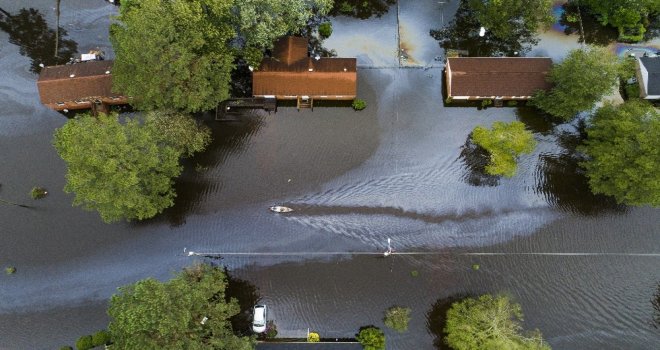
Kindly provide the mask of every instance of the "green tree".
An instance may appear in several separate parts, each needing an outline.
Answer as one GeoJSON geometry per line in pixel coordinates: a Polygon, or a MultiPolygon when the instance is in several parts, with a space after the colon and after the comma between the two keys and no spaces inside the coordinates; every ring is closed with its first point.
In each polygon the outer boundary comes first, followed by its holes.
{"type": "Polygon", "coordinates": [[[532,100],[532,104],[550,114],[568,121],[580,112],[589,110],[605,95],[612,91],[617,82],[617,75],[620,70],[619,61],[609,50],[603,47],[592,46],[588,48],[572,50],[562,62],[554,65],[548,79],[555,85],[550,92],[538,91],[532,100]]]}
{"type": "Polygon", "coordinates": [[[643,100],[635,99],[618,106],[606,104],[596,112],[587,129],[587,140],[581,149],[587,156],[587,161],[583,162],[592,192],[613,196],[620,203],[639,206],[644,205],[660,206],[660,113],[650,104],[643,100]]]}
{"type": "Polygon", "coordinates": [[[490,162],[485,168],[486,173],[493,175],[502,175],[506,177],[511,177],[515,175],[517,168],[517,157],[523,154],[527,154],[532,152],[536,146],[536,142],[531,132],[525,129],[525,125],[521,122],[515,121],[510,123],[498,122],[494,122],[491,130],[478,126],[472,132],[471,138],[474,143],[488,151],[490,155],[490,162]]]}
{"type": "Polygon", "coordinates": [[[476,17],[480,24],[488,30],[492,31],[494,35],[502,39],[508,38],[523,27],[525,31],[534,33],[541,27],[549,27],[554,21],[554,17],[552,13],[553,0],[528,0],[524,1],[516,0],[500,0],[496,1],[480,0],[469,0],[469,5],[475,12],[476,17]]]}
{"type": "Polygon", "coordinates": [[[97,210],[105,222],[151,218],[174,203],[173,179],[181,173],[182,168],[179,164],[180,157],[203,149],[210,140],[209,131],[190,121],[190,117],[176,116],[169,112],[163,112],[173,117],[166,123],[162,122],[160,112],[150,112],[142,123],[138,118],[128,118],[122,122],[117,114],[93,116],[85,114],[70,120],[62,127],[55,132],[54,145],[61,157],[67,164],[67,182],[64,191],[75,193],[73,204],[88,210],[97,210]],[[180,142],[191,139],[195,141],[184,146],[180,142]]]}
{"type": "Polygon", "coordinates": [[[92,345],[95,346],[100,346],[106,344],[107,344],[111,341],[110,335],[107,331],[103,330],[98,331],[92,335],[92,345]]]}
{"type": "Polygon", "coordinates": [[[448,311],[445,331],[447,335],[445,339],[446,343],[455,350],[493,350],[497,349],[508,350],[547,350],[551,349],[543,340],[538,330],[525,335],[521,334],[522,328],[520,324],[523,317],[520,305],[512,302],[505,296],[483,295],[476,299],[469,298],[454,303],[448,311]]]}
{"type": "Polygon", "coordinates": [[[410,308],[396,306],[388,309],[385,314],[383,321],[386,326],[399,332],[403,332],[407,331],[410,318],[410,308]]]}
{"type": "Polygon", "coordinates": [[[356,338],[360,343],[363,347],[364,350],[384,350],[385,348],[386,341],[385,335],[382,330],[374,326],[368,326],[360,329],[359,333],[356,336],[356,338]]]}
{"type": "Polygon", "coordinates": [[[119,288],[119,293],[111,298],[108,313],[111,318],[109,328],[114,346],[119,349],[208,349],[241,350],[253,349],[253,339],[248,337],[239,337],[233,334],[229,318],[241,312],[235,299],[225,300],[226,277],[222,270],[208,265],[196,265],[185,270],[166,283],[150,278],[119,288]]]}
{"type": "Polygon", "coordinates": [[[134,98],[131,104],[143,109],[174,108],[192,112],[211,109],[229,97],[229,85],[234,64],[234,50],[229,44],[235,37],[235,30],[230,24],[232,0],[175,0],[171,1],[151,0],[123,0],[115,23],[110,27],[110,38],[117,57],[113,66],[113,89],[134,98]]]}

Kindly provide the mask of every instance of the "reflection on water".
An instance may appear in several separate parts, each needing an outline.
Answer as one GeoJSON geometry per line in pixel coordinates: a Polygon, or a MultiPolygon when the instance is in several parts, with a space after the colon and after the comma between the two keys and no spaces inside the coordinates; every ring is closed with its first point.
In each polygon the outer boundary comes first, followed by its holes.
{"type": "Polygon", "coordinates": [[[566,3],[560,7],[560,15],[558,23],[552,29],[565,33],[567,35],[577,35],[579,42],[604,46],[616,41],[618,37],[618,30],[610,25],[602,26],[595,16],[581,7],[579,13],[578,7],[572,3],[566,3]],[[584,31],[584,39],[580,34],[581,31],[579,18],[581,17],[582,21],[582,27],[584,31]]]}
{"type": "Polygon", "coordinates": [[[232,317],[230,320],[234,332],[244,336],[252,335],[251,326],[251,314],[253,306],[259,302],[260,296],[258,289],[255,285],[248,281],[234,276],[225,268],[225,273],[227,277],[227,287],[225,291],[225,296],[227,301],[233,298],[237,300],[240,308],[240,313],[232,317]]]}
{"type": "Polygon", "coordinates": [[[459,157],[463,163],[466,171],[463,176],[463,180],[467,183],[473,186],[497,186],[499,182],[499,176],[490,175],[486,173],[485,168],[490,163],[490,155],[488,151],[472,142],[470,133],[462,149],[459,157]]]}
{"type": "MultiPolygon", "coordinates": [[[[171,226],[179,226],[186,223],[186,218],[190,213],[194,213],[203,203],[202,197],[206,196],[209,192],[216,193],[223,189],[223,183],[216,178],[209,178],[205,172],[209,169],[221,169],[223,164],[230,155],[241,152],[252,135],[258,132],[262,124],[261,116],[251,111],[247,111],[239,116],[239,120],[232,122],[217,122],[211,119],[215,116],[208,114],[203,116],[212,133],[212,141],[205,151],[183,160],[184,171],[180,177],[176,179],[175,186],[176,197],[174,206],[164,210],[163,215],[169,222],[171,226]]],[[[148,222],[159,221],[158,217],[148,222]]]]}
{"type": "Polygon", "coordinates": [[[653,319],[652,324],[656,329],[660,329],[660,283],[658,283],[657,289],[651,300],[654,310],[654,321],[653,319]]]}
{"type": "Polygon", "coordinates": [[[330,12],[330,16],[338,16],[342,15],[362,19],[367,19],[373,16],[379,17],[388,12],[390,6],[396,3],[396,0],[336,0],[333,8],[330,12]]]}
{"type": "Polygon", "coordinates": [[[525,124],[526,128],[535,133],[546,135],[551,134],[555,126],[562,123],[562,121],[551,116],[544,114],[536,108],[523,106],[523,107],[516,107],[516,116],[519,121],[525,124]]]}
{"type": "Polygon", "coordinates": [[[527,30],[522,26],[515,28],[509,39],[502,39],[494,36],[491,31],[487,31],[483,37],[478,36],[481,25],[478,21],[474,12],[469,6],[467,0],[462,0],[453,19],[445,28],[431,30],[430,35],[435,39],[439,41],[440,46],[446,50],[464,50],[468,51],[468,56],[475,57],[506,56],[512,56],[523,55],[531,50],[532,46],[538,44],[538,39],[534,33],[527,30]]]}
{"type": "Polygon", "coordinates": [[[618,204],[613,197],[599,194],[593,194],[590,189],[584,169],[580,166],[580,162],[585,160],[576,149],[585,140],[584,124],[581,123],[576,132],[564,131],[557,136],[558,145],[563,149],[558,153],[541,154],[537,172],[537,186],[536,191],[544,196],[547,202],[554,207],[567,212],[585,215],[597,215],[607,212],[621,213],[626,211],[626,207],[618,204]]]}
{"type": "Polygon", "coordinates": [[[40,64],[47,65],[56,65],[66,63],[70,60],[77,51],[77,43],[70,39],[62,39],[68,34],[63,28],[59,27],[59,44],[57,57],[55,54],[56,30],[49,28],[43,16],[38,10],[33,8],[25,9],[21,9],[18,13],[13,15],[1,8],[0,9],[0,28],[9,34],[11,43],[19,46],[21,55],[27,56],[31,58],[31,65],[30,70],[36,74],[41,70],[40,64]]]}
{"type": "Polygon", "coordinates": [[[445,343],[444,338],[448,335],[445,331],[446,323],[446,316],[453,303],[458,302],[462,300],[473,296],[465,294],[458,294],[439,299],[435,302],[426,316],[426,323],[428,331],[431,334],[435,337],[433,344],[437,350],[450,350],[453,349],[445,343]]]}

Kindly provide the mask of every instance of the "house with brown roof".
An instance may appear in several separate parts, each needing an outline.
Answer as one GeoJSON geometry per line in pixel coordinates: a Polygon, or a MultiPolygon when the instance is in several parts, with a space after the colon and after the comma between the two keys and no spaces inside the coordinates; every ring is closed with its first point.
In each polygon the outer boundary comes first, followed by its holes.
{"type": "Polygon", "coordinates": [[[546,80],[552,66],[552,59],[545,57],[453,57],[447,58],[445,74],[447,96],[453,100],[493,100],[497,101],[508,100],[529,100],[536,90],[550,90],[551,84],[546,80]]]}
{"type": "Polygon", "coordinates": [[[60,111],[91,108],[95,113],[97,109],[105,110],[108,105],[127,104],[129,99],[125,96],[112,92],[112,69],[113,61],[90,61],[73,64],[43,67],[37,82],[41,103],[52,109],[60,111]]]}
{"type": "Polygon", "coordinates": [[[279,100],[297,100],[297,108],[313,107],[313,100],[354,100],[357,94],[357,68],[356,58],[346,58],[308,57],[308,40],[305,38],[288,36],[281,39],[275,44],[272,57],[264,58],[259,68],[253,72],[253,80],[252,89],[254,97],[275,98],[279,100]]]}

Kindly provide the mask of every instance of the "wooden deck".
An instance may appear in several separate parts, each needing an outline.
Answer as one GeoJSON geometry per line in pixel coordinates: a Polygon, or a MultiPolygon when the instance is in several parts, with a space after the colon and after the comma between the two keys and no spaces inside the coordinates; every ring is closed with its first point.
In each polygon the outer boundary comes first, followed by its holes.
{"type": "Polygon", "coordinates": [[[230,114],[240,113],[240,111],[248,109],[262,109],[269,112],[273,111],[277,112],[277,102],[275,98],[253,97],[255,98],[239,98],[229,99],[222,102],[220,104],[216,111],[216,120],[233,120],[236,118],[228,118],[227,115],[230,114]]]}

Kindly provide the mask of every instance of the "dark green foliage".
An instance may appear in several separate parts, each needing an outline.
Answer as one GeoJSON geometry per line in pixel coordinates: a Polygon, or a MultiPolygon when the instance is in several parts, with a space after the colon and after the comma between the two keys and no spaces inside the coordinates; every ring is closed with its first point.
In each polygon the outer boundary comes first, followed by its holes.
{"type": "Polygon", "coordinates": [[[73,347],[69,346],[61,346],[59,350],[73,350],[73,347]]]}
{"type": "Polygon", "coordinates": [[[407,331],[410,318],[410,308],[395,306],[388,309],[385,314],[383,321],[386,326],[397,331],[401,333],[407,331]]]}
{"type": "Polygon", "coordinates": [[[325,22],[321,24],[320,24],[318,29],[319,35],[323,38],[327,38],[331,36],[333,29],[332,31],[332,26],[331,22],[325,22]]]}
{"type": "Polygon", "coordinates": [[[586,171],[590,187],[593,193],[613,196],[619,203],[640,206],[645,205],[660,206],[660,146],[660,114],[651,104],[639,99],[634,99],[617,106],[606,104],[597,111],[587,129],[587,141],[581,149],[587,156],[587,161],[582,163],[586,171]]]}
{"type": "Polygon", "coordinates": [[[172,108],[190,111],[210,110],[229,97],[230,74],[234,66],[234,54],[228,44],[235,36],[235,31],[229,23],[232,1],[197,0],[193,1],[123,0],[116,23],[110,27],[110,36],[116,56],[113,68],[113,90],[135,97],[131,104],[143,109],[172,108]]]}
{"type": "Polygon", "coordinates": [[[357,98],[359,99],[355,99],[352,103],[352,108],[357,111],[358,111],[362,110],[366,108],[366,103],[364,100],[357,98]]]}
{"type": "Polygon", "coordinates": [[[489,349],[526,350],[550,350],[549,345],[544,342],[538,330],[525,335],[521,334],[522,311],[520,305],[510,302],[508,298],[503,296],[484,295],[476,299],[468,298],[455,303],[448,309],[445,330],[446,336],[445,341],[452,348],[456,350],[485,350],[489,349]]]}
{"type": "Polygon", "coordinates": [[[603,26],[611,25],[619,30],[619,41],[639,41],[643,39],[646,31],[646,27],[649,23],[649,19],[660,12],[660,1],[654,0],[627,0],[623,1],[619,0],[572,0],[571,3],[582,5],[587,7],[589,11],[596,15],[603,26]]]}
{"type": "Polygon", "coordinates": [[[209,141],[209,131],[205,128],[200,127],[188,117],[174,114],[170,112],[149,112],[142,123],[136,118],[127,118],[122,124],[117,114],[93,116],[86,113],[71,120],[55,132],[54,145],[61,157],[68,165],[66,191],[75,193],[73,204],[88,210],[97,210],[105,222],[151,218],[174,203],[173,179],[179,175],[182,169],[179,163],[181,157],[203,149],[209,141]]]}
{"type": "Polygon", "coordinates": [[[474,129],[471,136],[473,142],[487,151],[490,156],[490,162],[485,168],[486,173],[493,175],[502,175],[506,177],[511,177],[515,175],[517,168],[517,157],[523,154],[531,153],[537,144],[531,132],[526,130],[524,123],[517,121],[509,123],[499,122],[495,122],[490,130],[479,126],[474,129]]]}
{"type": "Polygon", "coordinates": [[[550,73],[549,80],[555,85],[550,92],[541,91],[537,92],[532,100],[532,104],[550,114],[568,121],[575,117],[580,112],[590,110],[596,102],[613,90],[620,70],[619,61],[607,48],[591,46],[587,49],[580,49],[572,50],[562,62],[553,66],[550,73]]]}
{"type": "Polygon", "coordinates": [[[48,193],[46,189],[41,187],[33,187],[30,192],[30,195],[32,199],[41,199],[47,196],[48,193]]]}
{"type": "Polygon", "coordinates": [[[79,350],[86,350],[90,349],[94,347],[92,337],[91,335],[85,335],[80,337],[79,337],[77,341],[76,342],[76,349],[79,350]]]}
{"type": "Polygon", "coordinates": [[[150,278],[119,288],[119,293],[111,298],[108,314],[111,318],[109,327],[114,347],[118,349],[200,349],[248,350],[253,348],[253,338],[234,336],[229,318],[241,311],[235,299],[225,299],[226,277],[222,270],[208,265],[196,265],[185,270],[166,283],[150,278]],[[206,322],[200,322],[206,316],[206,322]]]}
{"type": "Polygon", "coordinates": [[[361,328],[359,332],[356,336],[356,338],[360,343],[363,347],[364,350],[385,350],[386,340],[385,335],[382,330],[374,326],[367,326],[361,328]]]}
{"type": "Polygon", "coordinates": [[[92,335],[92,342],[94,347],[104,345],[109,343],[111,339],[110,334],[105,330],[100,330],[98,331],[92,335]]]}

